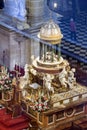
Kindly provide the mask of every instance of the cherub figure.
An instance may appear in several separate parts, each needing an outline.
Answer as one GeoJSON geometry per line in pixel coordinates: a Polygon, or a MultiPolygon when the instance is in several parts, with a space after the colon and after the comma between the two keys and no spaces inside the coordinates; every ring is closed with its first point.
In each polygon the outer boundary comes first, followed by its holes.
{"type": "Polygon", "coordinates": [[[52,92],[53,93],[54,93],[54,89],[51,85],[53,77],[54,76],[49,75],[51,74],[46,74],[45,76],[44,74],[43,80],[43,84],[47,89],[48,90],[52,92]]]}
{"type": "Polygon", "coordinates": [[[62,86],[65,86],[63,87],[67,88],[67,74],[68,76],[66,68],[64,67],[62,71],[62,72],[59,73],[59,80],[62,86]]]}
{"type": "Polygon", "coordinates": [[[75,69],[73,67],[68,73],[68,82],[67,82],[70,88],[73,88],[76,82],[76,78],[74,77],[75,69]]]}

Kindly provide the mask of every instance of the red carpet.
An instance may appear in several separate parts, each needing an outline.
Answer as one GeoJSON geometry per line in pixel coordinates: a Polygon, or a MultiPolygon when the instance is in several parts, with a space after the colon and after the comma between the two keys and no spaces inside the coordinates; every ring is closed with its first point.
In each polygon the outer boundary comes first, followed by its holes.
{"type": "Polygon", "coordinates": [[[29,119],[24,116],[20,115],[22,116],[16,118],[12,118],[11,114],[6,114],[6,109],[4,108],[5,109],[1,109],[0,112],[0,130],[21,130],[27,128],[28,128],[29,119]]]}

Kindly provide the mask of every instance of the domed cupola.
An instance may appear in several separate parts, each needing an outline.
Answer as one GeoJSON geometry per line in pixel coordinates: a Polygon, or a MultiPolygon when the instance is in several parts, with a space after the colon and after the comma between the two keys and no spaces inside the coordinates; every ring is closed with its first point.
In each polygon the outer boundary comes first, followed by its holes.
{"type": "Polygon", "coordinates": [[[55,41],[50,43],[54,44],[60,43],[60,42],[63,36],[61,33],[61,31],[58,25],[53,22],[55,21],[51,20],[46,23],[46,24],[42,26],[38,35],[39,38],[43,40],[50,41],[55,41]]]}

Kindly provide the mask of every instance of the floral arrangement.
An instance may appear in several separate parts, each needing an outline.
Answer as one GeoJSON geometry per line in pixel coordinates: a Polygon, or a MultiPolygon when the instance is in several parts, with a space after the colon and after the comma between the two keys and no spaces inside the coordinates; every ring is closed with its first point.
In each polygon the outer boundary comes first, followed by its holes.
{"type": "Polygon", "coordinates": [[[11,90],[12,86],[12,80],[9,76],[9,74],[6,67],[5,66],[1,66],[0,69],[0,91],[4,91],[11,90]]]}
{"type": "Polygon", "coordinates": [[[34,110],[38,111],[39,112],[45,111],[49,109],[49,100],[47,99],[43,96],[39,97],[38,98],[30,107],[34,110]]]}
{"type": "Polygon", "coordinates": [[[12,80],[9,78],[4,78],[3,80],[3,77],[0,81],[0,90],[3,91],[11,90],[12,86],[12,80]]]}

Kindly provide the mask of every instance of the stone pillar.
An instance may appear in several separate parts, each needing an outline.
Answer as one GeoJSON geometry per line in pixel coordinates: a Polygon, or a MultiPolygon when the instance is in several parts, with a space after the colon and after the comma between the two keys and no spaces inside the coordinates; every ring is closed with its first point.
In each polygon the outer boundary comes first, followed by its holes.
{"type": "Polygon", "coordinates": [[[22,36],[21,36],[13,31],[10,30],[2,26],[0,26],[0,64],[3,65],[7,66],[10,70],[13,70],[15,65],[16,64],[22,66],[20,67],[24,67],[26,63],[29,64],[31,63],[31,39],[28,39],[22,36]]]}
{"type": "Polygon", "coordinates": [[[30,64],[31,60],[30,62],[31,52],[30,50],[31,46],[31,42],[30,44],[31,40],[24,37],[18,34],[17,34],[14,32],[10,37],[10,69],[12,70],[13,69],[15,64],[16,64],[21,67],[23,68],[25,65],[26,64],[30,64]]]}
{"type": "Polygon", "coordinates": [[[31,46],[30,50],[31,52],[31,56],[34,55],[36,59],[38,57],[40,52],[39,53],[40,44],[39,43],[41,42],[33,39],[31,39],[31,46]]]}
{"type": "Polygon", "coordinates": [[[32,51],[31,48],[31,38],[30,40],[29,38],[25,40],[25,45],[24,52],[25,56],[24,59],[25,57],[24,61],[25,59],[25,64],[31,64],[31,54],[32,56],[31,51],[32,51]]]}
{"type": "Polygon", "coordinates": [[[26,1],[27,15],[28,22],[31,26],[34,25],[41,24],[44,20],[44,9],[45,7],[44,0],[28,0],[26,1]]]}
{"type": "Polygon", "coordinates": [[[40,41],[39,45],[40,43],[39,55],[39,56],[40,61],[43,55],[43,45],[40,41]]]}
{"type": "Polygon", "coordinates": [[[0,64],[5,66],[9,67],[10,63],[10,50],[9,52],[10,45],[9,40],[10,34],[11,32],[5,28],[1,26],[0,27],[0,64]]]}

